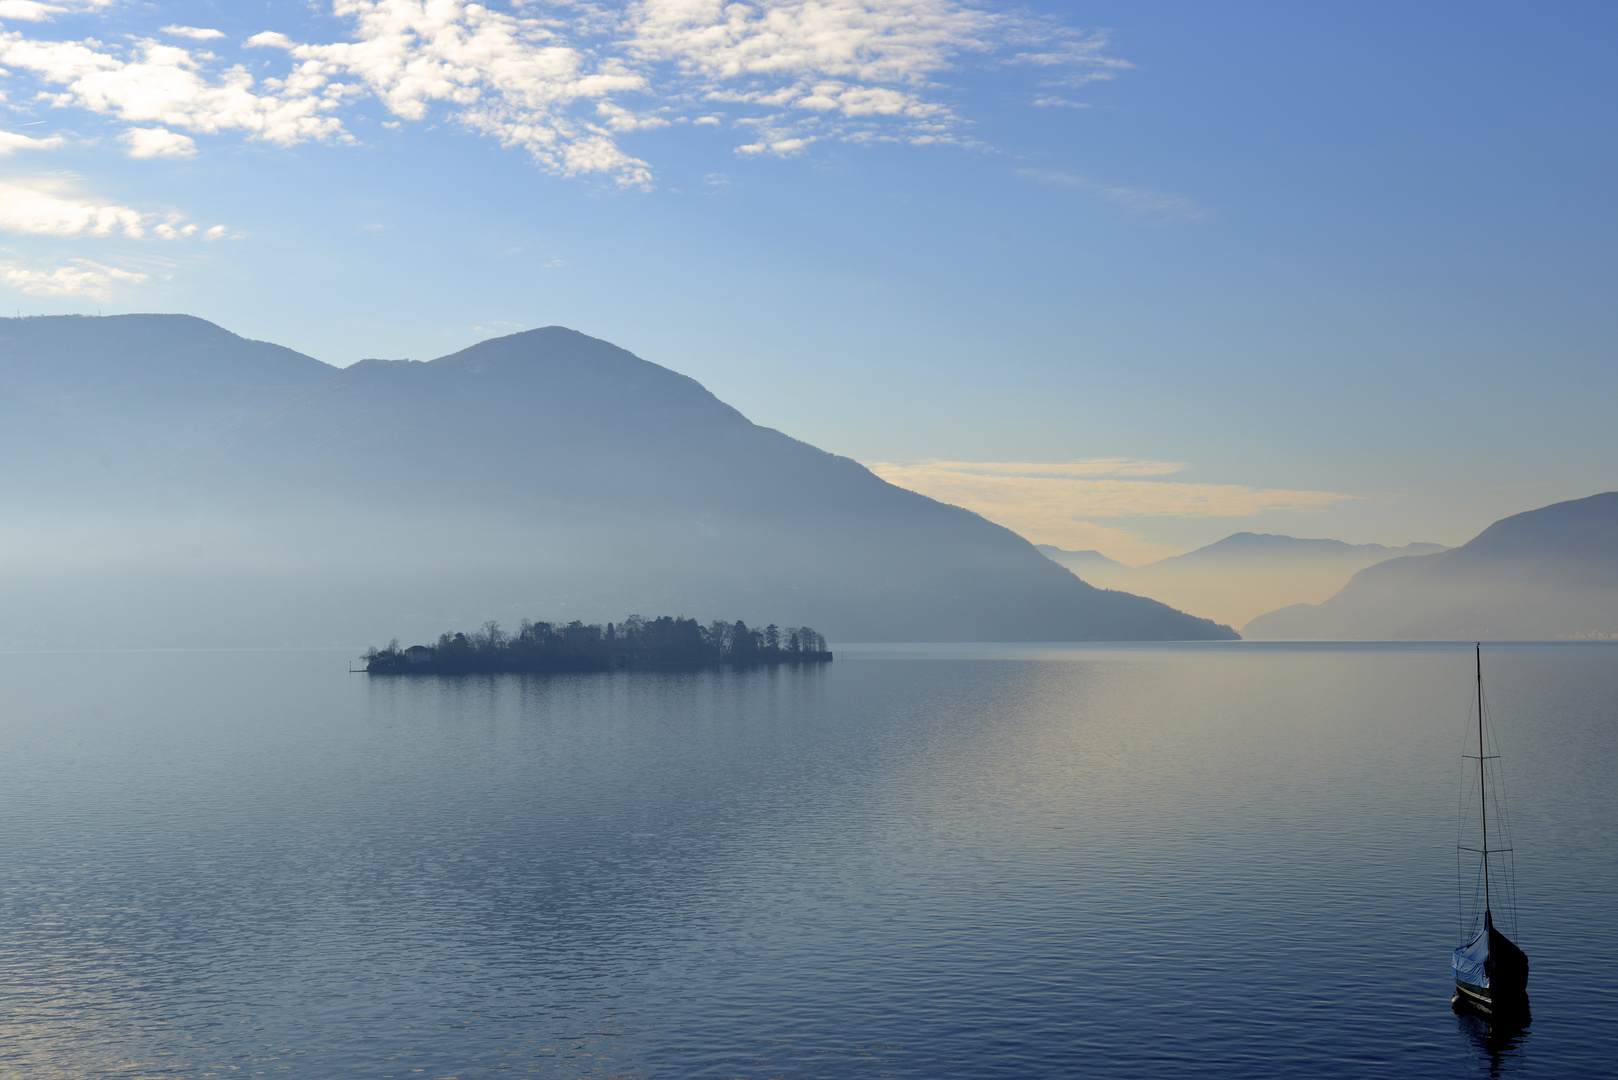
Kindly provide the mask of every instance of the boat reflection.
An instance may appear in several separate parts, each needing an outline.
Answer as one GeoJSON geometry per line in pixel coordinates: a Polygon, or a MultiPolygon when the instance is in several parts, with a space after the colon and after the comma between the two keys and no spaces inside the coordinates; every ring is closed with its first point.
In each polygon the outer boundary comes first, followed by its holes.
{"type": "Polygon", "coordinates": [[[1457,1029],[1472,1047],[1490,1077],[1498,1077],[1519,1071],[1522,1063],[1522,1053],[1528,1034],[1531,1018],[1526,997],[1521,1003],[1519,1011],[1509,1018],[1493,1017],[1469,1002],[1463,995],[1457,994],[1452,1002],[1452,1008],[1457,1018],[1457,1029]]]}

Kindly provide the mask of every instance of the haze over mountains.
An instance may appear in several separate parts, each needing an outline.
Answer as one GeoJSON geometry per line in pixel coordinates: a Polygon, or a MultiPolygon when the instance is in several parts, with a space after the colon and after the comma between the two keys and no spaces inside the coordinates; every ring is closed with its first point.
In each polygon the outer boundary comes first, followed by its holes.
{"type": "Polygon", "coordinates": [[[1357,571],[1392,558],[1444,551],[1442,544],[1413,543],[1399,548],[1373,544],[1353,545],[1330,539],[1302,539],[1286,536],[1240,532],[1193,551],[1132,568],[1093,551],[1071,552],[1044,545],[1038,550],[1098,587],[1122,590],[1158,599],[1174,607],[1239,627],[1258,615],[1295,603],[1318,603],[1338,592],[1357,571]]]}
{"type": "Polygon", "coordinates": [[[365,360],[343,370],[183,315],[0,319],[0,499],[0,644],[10,647],[348,644],[433,635],[446,626],[526,617],[601,620],[661,612],[813,625],[834,640],[1124,640],[1234,637],[1232,630],[1150,600],[1092,587],[1046,559],[1021,537],[974,514],[889,485],[858,464],[754,424],[691,380],[596,339],[557,326],[496,339],[431,362],[365,360]]]}
{"type": "Polygon", "coordinates": [[[1609,492],[1521,513],[1496,522],[1465,545],[1434,554],[1391,559],[1357,573],[1342,590],[1322,603],[1293,605],[1255,618],[1244,627],[1244,635],[1256,637],[1355,640],[1421,639],[1468,640],[1618,639],[1618,492],[1609,492]]]}

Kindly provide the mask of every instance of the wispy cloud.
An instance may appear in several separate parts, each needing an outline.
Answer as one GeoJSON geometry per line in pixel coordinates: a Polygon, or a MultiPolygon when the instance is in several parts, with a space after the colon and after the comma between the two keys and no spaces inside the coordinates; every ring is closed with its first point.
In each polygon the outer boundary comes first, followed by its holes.
{"type": "MultiPolygon", "coordinates": [[[[664,84],[707,100],[767,108],[766,120],[777,129],[822,119],[817,137],[842,137],[869,132],[872,120],[884,119],[896,137],[941,136],[958,123],[949,109],[929,96],[929,80],[967,53],[991,53],[1005,41],[1011,22],[1005,15],[948,0],[776,0],[760,3],[724,3],[719,0],[642,0],[629,8],[627,54],[650,71],[666,65],[664,84]]],[[[747,153],[797,140],[810,141],[808,131],[790,131],[773,140],[744,148],[747,153]]]]}
{"type": "Polygon", "coordinates": [[[1094,458],[1063,462],[1029,463],[973,462],[929,460],[904,464],[884,464],[884,468],[904,468],[914,470],[919,474],[932,473],[966,476],[1013,478],[1072,479],[1109,476],[1152,477],[1176,474],[1188,467],[1186,463],[1127,458],[1094,458]]]}
{"type": "Polygon", "coordinates": [[[594,55],[568,40],[554,19],[510,14],[452,0],[428,4],[397,0],[334,0],[333,13],[353,21],[355,40],[328,44],[297,43],[278,33],[257,34],[248,44],[285,50],[294,61],[301,95],[336,105],[349,91],[373,94],[395,115],[412,122],[426,119],[432,106],[445,105],[461,124],[527,150],[542,165],[563,174],[607,173],[628,185],[649,183],[650,167],[618,147],[611,127],[592,116],[598,104],[645,89],[646,78],[615,57],[594,55]]]}
{"type": "MultiPolygon", "coordinates": [[[[1167,479],[1185,469],[1184,464],[1134,459],[1108,458],[1050,463],[961,462],[935,460],[867,463],[867,467],[888,482],[972,510],[1033,540],[1071,549],[1094,546],[1098,520],[1147,517],[1250,517],[1268,512],[1322,510],[1354,497],[1334,492],[1258,488],[1246,485],[1200,483],[1167,479]]],[[[1106,532],[1125,536],[1113,527],[1103,527],[1106,532]]]]}
{"type": "Polygon", "coordinates": [[[1019,171],[1019,175],[1042,182],[1074,189],[1118,207],[1127,214],[1169,221],[1197,221],[1207,216],[1207,212],[1183,196],[1144,189],[1101,183],[1079,174],[1053,170],[1025,169],[1019,171]]]}
{"type": "Polygon", "coordinates": [[[102,202],[82,195],[71,177],[47,177],[0,179],[0,231],[29,235],[141,239],[150,236],[165,240],[178,240],[196,235],[200,227],[175,214],[150,214],[126,205],[102,202]]]}
{"type": "Polygon", "coordinates": [[[70,181],[54,178],[43,178],[29,181],[13,180],[0,181],[0,231],[24,234],[60,236],[105,236],[122,235],[133,238],[145,236],[146,216],[129,206],[88,201],[74,191],[70,181]]]}
{"type": "Polygon", "coordinates": [[[47,268],[31,267],[10,261],[0,261],[0,282],[11,288],[29,295],[45,297],[62,297],[73,296],[104,300],[111,299],[120,285],[143,285],[149,278],[148,274],[121,269],[84,259],[75,259],[66,264],[47,268]]]}
{"type": "Polygon", "coordinates": [[[62,146],[65,140],[59,136],[50,136],[42,138],[28,136],[18,133],[0,130],[0,156],[6,156],[17,150],[47,150],[62,146]]]}
{"type": "MultiPolygon", "coordinates": [[[[422,122],[438,114],[528,152],[544,168],[566,175],[603,175],[629,186],[650,184],[651,166],[622,147],[623,135],[670,123],[666,110],[724,102],[731,117],[705,120],[748,129],[742,152],[792,154],[822,140],[956,142],[963,122],[941,98],[939,79],[965,61],[1035,65],[1067,86],[1110,76],[1128,65],[1107,55],[1105,38],[970,0],[638,0],[620,6],[516,4],[508,11],[462,0],[332,0],[331,11],[352,29],[344,40],[307,43],[270,29],[247,39],[249,49],[284,51],[289,64],[276,77],[261,77],[257,63],[231,62],[199,46],[218,47],[221,31],[174,24],[155,32],[197,43],[197,47],[137,36],[117,45],[95,40],[43,41],[16,30],[0,33],[0,62],[49,86],[47,101],[114,117],[141,129],[206,134],[234,131],[277,144],[353,139],[343,120],[358,98],[375,98],[398,120],[422,122]]],[[[42,19],[57,9],[23,0],[0,1],[42,19]]]]}

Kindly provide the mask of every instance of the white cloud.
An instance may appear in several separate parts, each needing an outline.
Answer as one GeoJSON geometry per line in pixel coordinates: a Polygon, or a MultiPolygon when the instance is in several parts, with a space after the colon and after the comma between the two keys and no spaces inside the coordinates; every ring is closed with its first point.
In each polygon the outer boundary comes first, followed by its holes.
{"type": "Polygon", "coordinates": [[[797,138],[868,140],[881,128],[894,128],[911,142],[942,142],[959,121],[948,107],[927,97],[933,76],[956,63],[963,54],[993,52],[1016,24],[1012,18],[948,0],[766,0],[724,3],[719,0],[641,0],[629,7],[629,56],[653,71],[666,68],[664,83],[707,100],[771,109],[773,114],[761,118],[778,130],[778,137],[738,147],[740,153],[781,152],[773,148],[797,138]],[[834,123],[814,127],[815,138],[807,138],[817,115],[834,123]],[[793,113],[812,115],[795,121],[793,113]]]}
{"type": "Polygon", "coordinates": [[[128,147],[129,156],[136,159],[167,157],[193,157],[196,151],[194,140],[188,136],[170,131],[165,128],[132,128],[119,137],[128,147]]]}
{"type": "Polygon", "coordinates": [[[0,230],[16,233],[61,236],[110,236],[119,234],[133,238],[144,236],[146,229],[145,215],[130,207],[86,201],[74,193],[66,181],[49,178],[29,181],[19,180],[0,180],[0,230]]]}
{"type": "Polygon", "coordinates": [[[747,77],[817,81],[829,76],[866,83],[915,83],[947,66],[958,52],[989,50],[1004,18],[947,0],[760,0],[641,0],[629,8],[628,21],[634,32],[628,45],[632,54],[645,60],[670,61],[716,86],[747,77]]]}
{"type": "Polygon", "coordinates": [[[782,157],[790,157],[802,152],[807,146],[815,140],[811,138],[793,137],[759,142],[737,146],[736,152],[743,155],[754,156],[767,153],[782,157]]]}
{"type": "Polygon", "coordinates": [[[48,21],[53,13],[61,12],[66,9],[59,6],[41,3],[36,0],[0,0],[0,21],[8,20],[23,21],[48,21]]]}
{"type": "MultiPolygon", "coordinates": [[[[1035,66],[1069,85],[1128,66],[1106,57],[1104,39],[966,0],[618,0],[621,5],[516,3],[507,11],[464,0],[332,0],[331,12],[351,27],[344,41],[300,42],[272,29],[248,38],[249,49],[284,51],[287,62],[266,77],[254,63],[232,63],[199,47],[225,37],[221,31],[175,24],[160,31],[198,46],[141,38],[111,45],[95,40],[43,42],[16,32],[0,32],[0,63],[38,79],[50,103],[109,115],[143,130],[174,133],[163,153],[187,152],[176,133],[236,131],[277,144],[352,137],[344,128],[344,108],[360,97],[375,97],[398,121],[427,122],[437,113],[527,152],[543,167],[564,175],[599,174],[630,186],[650,184],[651,166],[626,151],[619,140],[634,132],[667,125],[664,110],[706,101],[732,103],[737,121],[764,125],[771,134],[750,141],[743,153],[795,153],[819,140],[957,142],[961,121],[940,98],[937,79],[967,59],[1035,66]]],[[[31,0],[0,0],[30,12],[31,0]]]]}
{"type": "Polygon", "coordinates": [[[602,101],[596,107],[596,112],[612,131],[624,132],[665,127],[669,126],[669,121],[661,117],[647,114],[637,114],[610,101],[602,101]]]}
{"type": "Polygon", "coordinates": [[[259,34],[248,44],[287,50],[302,79],[334,86],[343,76],[357,79],[395,115],[413,121],[425,120],[432,105],[445,104],[459,121],[508,145],[524,147],[541,165],[564,174],[607,173],[623,184],[649,184],[650,166],[624,152],[611,137],[616,132],[651,125],[610,99],[646,89],[645,79],[616,58],[595,59],[564,39],[551,21],[512,15],[456,0],[422,3],[409,0],[334,0],[334,12],[355,22],[357,41],[329,44],[296,44],[280,34],[259,34]],[[580,104],[608,107],[592,117],[572,111],[580,104]]]}
{"type": "Polygon", "coordinates": [[[0,63],[30,71],[47,83],[65,87],[60,93],[43,95],[57,106],[74,105],[134,123],[152,123],[209,133],[235,128],[281,145],[339,134],[342,123],[328,114],[343,98],[343,87],[295,73],[286,80],[267,80],[263,85],[270,93],[258,93],[255,81],[242,65],[231,66],[211,82],[202,69],[210,56],[152,40],[138,40],[125,51],[116,52],[92,39],[80,42],[40,42],[15,33],[0,34],[0,63]]]}
{"type": "Polygon", "coordinates": [[[170,25],[162,28],[161,32],[173,36],[178,36],[200,41],[220,39],[226,36],[223,32],[216,29],[201,28],[177,25],[170,25]]]}
{"type": "Polygon", "coordinates": [[[5,156],[17,150],[30,150],[53,149],[63,144],[65,140],[60,136],[50,136],[43,138],[36,138],[8,131],[0,131],[0,156],[5,156]]]}
{"type": "Polygon", "coordinates": [[[167,241],[190,237],[198,231],[198,226],[188,223],[181,216],[147,214],[128,206],[98,202],[78,194],[70,178],[62,177],[0,179],[0,231],[22,234],[64,237],[123,237],[140,240],[150,234],[167,241]]]}
{"type": "Polygon", "coordinates": [[[118,285],[140,285],[150,279],[147,274],[125,270],[78,258],[69,264],[45,269],[24,266],[14,262],[0,262],[0,283],[29,295],[46,297],[81,296],[103,300],[110,299],[118,285]]]}
{"type": "Polygon", "coordinates": [[[950,461],[878,462],[866,466],[888,482],[972,510],[1037,542],[1071,548],[1096,534],[1094,519],[1154,517],[1185,518],[1254,516],[1268,512],[1321,510],[1354,497],[1334,492],[1257,488],[1246,485],[1201,483],[1164,479],[1184,469],[1184,464],[1112,458],[1058,463],[990,463],[950,461]]]}

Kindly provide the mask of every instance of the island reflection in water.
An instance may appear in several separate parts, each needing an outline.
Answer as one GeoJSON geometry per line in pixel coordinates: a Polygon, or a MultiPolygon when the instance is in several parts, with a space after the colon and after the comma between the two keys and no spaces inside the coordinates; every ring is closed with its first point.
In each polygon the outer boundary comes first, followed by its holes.
{"type": "Polygon", "coordinates": [[[1522,943],[1532,959],[1537,1031],[1508,1038],[1447,1014],[1449,952],[1455,944],[1454,825],[1470,658],[1464,647],[842,648],[825,668],[411,680],[348,677],[340,653],[1,655],[0,814],[0,1073],[38,1077],[276,1072],[314,1076],[1057,1076],[1607,1076],[1614,1066],[1595,958],[1616,954],[1610,907],[1618,761],[1618,649],[1603,645],[1498,647],[1489,684],[1513,801],[1522,943]]]}

